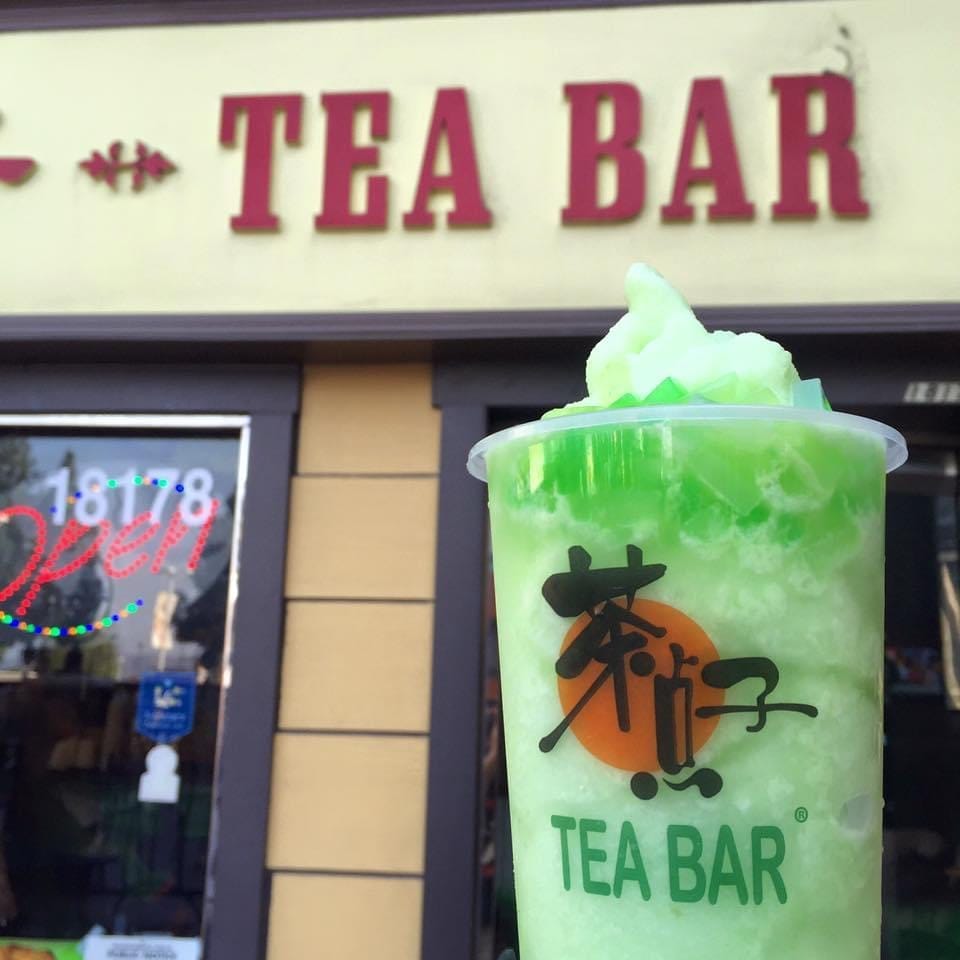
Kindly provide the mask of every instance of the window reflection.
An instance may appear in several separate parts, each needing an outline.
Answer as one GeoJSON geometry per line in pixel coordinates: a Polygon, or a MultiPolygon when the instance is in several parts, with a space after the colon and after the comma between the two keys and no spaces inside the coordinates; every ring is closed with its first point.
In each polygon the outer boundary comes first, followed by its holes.
{"type": "Polygon", "coordinates": [[[957,501],[955,496],[894,493],[888,497],[884,784],[885,804],[884,841],[884,960],[922,960],[960,955],[960,772],[955,761],[960,752],[960,703],[957,698],[957,501]]]}
{"type": "Polygon", "coordinates": [[[21,945],[51,941],[76,942],[97,925],[109,934],[159,933],[197,937],[202,928],[213,791],[239,449],[236,436],[10,431],[0,436],[0,745],[0,935],[21,945]],[[142,680],[149,674],[183,674],[195,700],[191,722],[172,738],[178,784],[166,803],[142,799],[141,780],[159,733],[144,735],[144,719],[136,720],[142,680]]]}
{"type": "Polygon", "coordinates": [[[485,640],[484,663],[483,733],[479,857],[480,880],[479,931],[478,957],[495,960],[506,950],[517,948],[516,912],[504,742],[502,725],[497,637],[492,566],[488,550],[486,569],[484,633],[485,640]]]}

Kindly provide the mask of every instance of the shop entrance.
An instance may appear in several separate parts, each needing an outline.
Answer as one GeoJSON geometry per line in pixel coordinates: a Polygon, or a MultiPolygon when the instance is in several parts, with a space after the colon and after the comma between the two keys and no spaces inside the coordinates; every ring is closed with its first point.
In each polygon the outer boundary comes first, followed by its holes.
{"type": "Polygon", "coordinates": [[[884,956],[890,960],[924,960],[956,954],[960,949],[960,774],[954,761],[960,750],[960,614],[957,561],[958,539],[957,448],[917,448],[904,475],[892,481],[888,498],[885,643],[884,838],[884,956]]]}
{"type": "Polygon", "coordinates": [[[264,951],[266,831],[282,618],[287,498],[299,375],[295,366],[98,364],[5,366],[1,371],[5,389],[0,418],[0,949],[40,960],[76,960],[127,951],[214,960],[260,957],[264,951]]]}
{"type": "Polygon", "coordinates": [[[223,679],[230,660],[231,582],[244,489],[241,480],[246,447],[246,418],[38,417],[0,417],[0,746],[4,762],[0,790],[4,842],[0,848],[0,931],[18,944],[63,952],[89,934],[163,934],[199,940],[205,926],[223,679]]]}

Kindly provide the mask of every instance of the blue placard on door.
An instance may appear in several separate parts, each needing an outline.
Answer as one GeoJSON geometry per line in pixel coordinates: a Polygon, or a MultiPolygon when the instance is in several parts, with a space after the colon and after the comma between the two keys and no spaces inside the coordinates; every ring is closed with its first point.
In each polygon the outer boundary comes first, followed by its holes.
{"type": "Polygon", "coordinates": [[[142,676],[137,704],[136,729],[140,734],[158,743],[170,743],[188,734],[193,730],[196,699],[196,679],[193,673],[149,673],[142,676]]]}

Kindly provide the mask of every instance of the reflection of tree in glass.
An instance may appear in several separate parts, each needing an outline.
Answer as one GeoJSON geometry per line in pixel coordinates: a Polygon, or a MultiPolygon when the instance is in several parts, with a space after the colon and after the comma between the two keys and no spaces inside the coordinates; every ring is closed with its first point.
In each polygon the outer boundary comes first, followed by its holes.
{"type": "MultiPolygon", "coordinates": [[[[56,604],[56,609],[50,611],[50,619],[41,620],[44,625],[67,624],[71,625],[89,623],[101,613],[103,601],[107,591],[106,576],[102,569],[102,561],[99,552],[90,563],[84,565],[77,574],[68,577],[57,583],[66,585],[66,589],[57,590],[52,602],[56,604]]],[[[77,486],[77,454],[71,449],[67,449],[60,465],[68,470],[68,490],[74,490],[77,486]]],[[[86,547],[95,533],[91,531],[71,552],[74,556],[86,547]]],[[[89,633],[80,639],[79,643],[88,643],[95,637],[95,633],[89,633]]],[[[58,584],[48,584],[42,589],[38,599],[42,599],[45,591],[58,584]]],[[[68,638],[64,637],[59,639],[62,646],[68,643],[68,638]]],[[[69,643],[77,643],[75,639],[69,643]]]]}
{"type": "MultiPolygon", "coordinates": [[[[22,436],[0,436],[0,506],[11,506],[14,501],[13,491],[25,481],[33,468],[33,464],[28,440],[22,436]]],[[[6,585],[16,577],[35,546],[35,531],[31,536],[28,526],[11,522],[0,525],[0,584],[6,585]]],[[[0,643],[10,642],[12,635],[0,637],[0,643]]]]}
{"type": "MultiPolygon", "coordinates": [[[[95,566],[91,564],[82,568],[76,574],[57,582],[44,585],[30,607],[29,616],[30,620],[43,626],[66,626],[91,623],[98,615],[103,605],[104,593],[104,584],[95,566]]],[[[63,646],[77,642],[86,643],[97,637],[95,630],[80,638],[72,638],[65,635],[58,638],[44,638],[45,643],[63,646]]],[[[9,642],[18,637],[15,631],[4,631],[5,635],[0,635],[0,642],[9,642]]],[[[0,559],[0,577],[9,582],[16,573],[8,575],[0,559]]],[[[29,545],[24,550],[20,560],[15,562],[14,568],[19,570],[30,549],[29,545]]],[[[4,537],[0,532],[0,553],[3,553],[4,537]]],[[[19,598],[23,591],[19,591],[13,602],[19,598]]]]}
{"type": "MultiPolygon", "coordinates": [[[[91,622],[96,616],[105,598],[105,582],[99,556],[73,575],[43,586],[30,607],[29,616],[32,621],[45,626],[64,626],[91,622]]],[[[0,504],[8,506],[15,502],[25,502],[42,510],[39,504],[16,490],[29,480],[37,480],[37,474],[28,439],[17,436],[0,437],[0,504]]],[[[20,574],[36,546],[37,533],[30,521],[0,524],[0,584],[7,585],[20,574]]],[[[66,451],[60,464],[69,470],[69,485],[75,485],[76,457],[73,451],[66,451]]],[[[55,541],[60,528],[55,526],[47,530],[47,551],[55,541]]],[[[0,639],[0,645],[19,638],[13,631],[4,631],[0,639]]],[[[21,598],[30,585],[28,580],[8,602],[14,603],[21,598]]],[[[65,561],[86,545],[82,539],[78,544],[61,559],[65,561]]],[[[68,644],[68,636],[44,642],[68,644]]]]}
{"type": "Polygon", "coordinates": [[[225,635],[230,566],[229,549],[232,538],[232,529],[236,506],[236,492],[226,499],[225,506],[229,509],[219,514],[214,529],[225,527],[224,539],[214,542],[212,536],[205,549],[202,562],[209,565],[214,558],[219,558],[221,566],[217,575],[193,601],[185,603],[181,594],[173,620],[178,642],[194,642],[205,648],[198,663],[211,671],[221,663],[225,635]]]}
{"type": "Polygon", "coordinates": [[[97,573],[100,565],[98,557],[88,566],[84,566],[79,573],[69,579],[71,583],[71,589],[65,598],[65,620],[69,623],[85,623],[95,618],[101,606],[104,592],[103,584],[97,573]]]}
{"type": "MultiPolygon", "coordinates": [[[[174,616],[173,623],[178,641],[197,643],[205,649],[198,662],[210,671],[220,663],[223,649],[229,580],[229,561],[226,557],[222,568],[213,581],[191,603],[183,603],[182,594],[174,616]]],[[[207,546],[204,559],[208,560],[212,556],[226,551],[228,544],[220,543],[207,546]]]]}
{"type": "Polygon", "coordinates": [[[8,495],[12,490],[25,481],[32,472],[33,464],[28,439],[18,436],[0,437],[0,494],[8,495]]]}
{"type": "MultiPolygon", "coordinates": [[[[44,626],[65,626],[91,623],[104,609],[104,581],[98,573],[99,560],[94,560],[89,566],[85,566],[75,574],[63,580],[44,585],[30,609],[30,617],[32,621],[44,626]]],[[[95,637],[95,631],[78,638],[69,638],[65,636],[49,641],[64,645],[75,642],[86,643],[95,637]]]]}
{"type": "Polygon", "coordinates": [[[5,586],[17,577],[27,559],[35,547],[35,540],[33,536],[28,536],[25,528],[12,521],[0,524],[0,580],[5,586]]]}

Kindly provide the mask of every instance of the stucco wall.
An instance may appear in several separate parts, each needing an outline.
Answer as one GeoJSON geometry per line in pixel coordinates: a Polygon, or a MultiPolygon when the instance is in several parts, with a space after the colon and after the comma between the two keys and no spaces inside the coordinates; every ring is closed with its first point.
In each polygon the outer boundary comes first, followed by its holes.
{"type": "Polygon", "coordinates": [[[408,960],[419,958],[425,822],[440,415],[430,405],[430,366],[423,364],[384,365],[314,365],[305,370],[297,468],[293,481],[286,589],[287,615],[269,833],[268,866],[273,874],[268,943],[268,960],[326,956],[408,960]]]}

